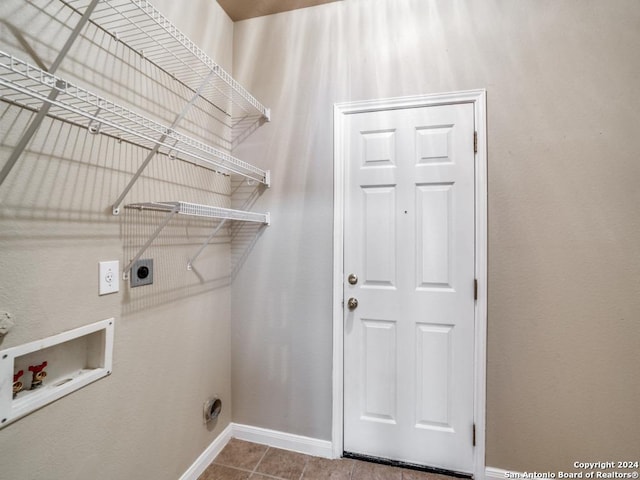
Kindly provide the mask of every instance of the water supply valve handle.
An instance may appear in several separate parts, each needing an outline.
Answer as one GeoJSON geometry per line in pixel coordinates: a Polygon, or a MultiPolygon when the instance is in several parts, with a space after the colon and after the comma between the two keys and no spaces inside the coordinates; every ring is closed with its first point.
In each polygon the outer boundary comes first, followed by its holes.
{"type": "Polygon", "coordinates": [[[42,386],[43,379],[47,376],[47,372],[44,371],[44,368],[48,365],[47,361],[44,361],[41,365],[29,366],[28,370],[33,373],[31,388],[32,390],[42,386]]]}

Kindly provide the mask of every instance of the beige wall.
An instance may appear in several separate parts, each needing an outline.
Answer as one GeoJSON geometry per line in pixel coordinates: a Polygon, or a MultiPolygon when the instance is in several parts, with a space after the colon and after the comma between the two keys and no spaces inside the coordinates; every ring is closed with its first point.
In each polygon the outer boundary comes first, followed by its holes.
{"type": "MultiPolygon", "coordinates": [[[[162,217],[127,211],[114,218],[110,207],[147,153],[143,150],[60,122],[46,120],[0,189],[0,310],[10,311],[17,326],[1,341],[0,350],[110,317],[116,317],[113,374],[72,394],[0,430],[0,479],[178,479],[231,420],[229,335],[230,331],[229,239],[208,248],[198,260],[195,273],[186,271],[186,261],[210,232],[210,223],[173,221],[144,256],[155,258],[155,285],[132,290],[122,281],[119,294],[98,297],[98,261],[120,259],[121,269],[143,243],[162,217]],[[202,403],[212,394],[220,395],[224,403],[222,416],[213,428],[202,424],[202,403]]],[[[153,73],[149,66],[91,27],[75,45],[57,73],[83,85],[170,123],[180,102],[151,80],[153,73]]],[[[125,201],[186,200],[228,206],[230,186],[227,178],[165,157],[155,159],[125,201]]],[[[27,40],[48,66],[70,31],[50,18],[47,12],[57,11],[63,17],[69,13],[57,2],[30,2],[12,0],[0,2],[0,49],[28,58],[9,27],[15,27],[27,40]]],[[[189,9],[168,0],[154,0],[154,4],[227,69],[231,69],[233,24],[214,1],[189,2],[189,9]]],[[[31,115],[0,101],[0,167],[5,162],[31,115]]]]}
{"type": "Polygon", "coordinates": [[[234,74],[271,108],[273,120],[237,149],[238,155],[272,170],[273,186],[254,207],[272,212],[273,223],[258,242],[237,279],[232,294],[232,377],[234,421],[325,439],[331,436],[332,108],[335,102],[482,88],[487,88],[489,164],[489,304],[487,430],[487,466],[524,471],[569,470],[574,461],[636,458],[640,437],[638,369],[640,365],[640,235],[639,208],[640,96],[640,4],[634,0],[488,1],[436,0],[347,0],[338,3],[236,23],[234,33],[234,74]]]}

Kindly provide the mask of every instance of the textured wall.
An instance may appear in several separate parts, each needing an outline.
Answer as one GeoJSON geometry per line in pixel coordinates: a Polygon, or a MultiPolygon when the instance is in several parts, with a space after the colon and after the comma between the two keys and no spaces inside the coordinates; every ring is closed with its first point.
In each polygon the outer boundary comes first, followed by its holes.
{"type": "Polygon", "coordinates": [[[640,83],[640,7],[637,1],[563,0],[546,1],[350,0],[237,23],[234,30],[234,73],[272,109],[273,121],[254,134],[237,152],[242,157],[272,169],[273,186],[255,206],[272,212],[273,223],[256,245],[234,285],[232,296],[232,386],[234,393],[234,421],[325,439],[331,436],[332,134],[332,105],[337,102],[481,88],[488,92],[489,198],[489,293],[487,465],[524,471],[569,469],[575,460],[636,458],[640,441],[640,385],[635,378],[640,362],[640,272],[638,207],[640,83]]]}
{"type": "MultiPolygon", "coordinates": [[[[147,154],[146,150],[58,121],[46,120],[0,189],[0,310],[10,311],[17,325],[0,345],[0,350],[114,316],[116,320],[113,374],[72,394],[0,430],[0,479],[177,479],[230,421],[230,305],[228,237],[207,249],[191,273],[186,270],[186,261],[210,233],[210,223],[178,220],[170,224],[144,256],[155,258],[155,284],[132,290],[122,281],[119,294],[98,297],[98,261],[118,259],[122,269],[162,218],[158,215],[126,211],[115,218],[110,207],[147,154]],[[210,394],[219,394],[225,403],[222,416],[212,429],[202,424],[202,404],[210,394]]],[[[149,65],[95,28],[87,27],[57,71],[61,76],[170,124],[182,102],[162,87],[172,81],[157,74],[149,65]]],[[[58,2],[28,2],[12,0],[0,2],[0,48],[32,61],[17,39],[22,36],[47,66],[71,31],[65,24],[79,20],[58,2]]],[[[229,206],[230,185],[228,177],[162,157],[154,159],[125,201],[186,200],[229,206]]],[[[229,71],[231,67],[233,25],[215,1],[190,2],[189,9],[168,0],[157,0],[153,3],[229,71]]],[[[0,167],[4,163],[33,114],[0,101],[0,167]]]]}

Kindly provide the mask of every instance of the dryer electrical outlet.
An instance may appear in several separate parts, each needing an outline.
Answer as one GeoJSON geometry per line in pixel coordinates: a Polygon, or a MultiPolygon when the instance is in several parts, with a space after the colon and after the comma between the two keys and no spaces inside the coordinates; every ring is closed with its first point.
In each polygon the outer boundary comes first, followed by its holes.
{"type": "Polygon", "coordinates": [[[104,295],[119,292],[119,261],[105,261],[99,262],[99,295],[104,295]]]}
{"type": "Polygon", "coordinates": [[[130,283],[131,287],[137,287],[145,285],[149,285],[153,283],[153,259],[140,259],[135,262],[131,268],[130,277],[130,283]]]}

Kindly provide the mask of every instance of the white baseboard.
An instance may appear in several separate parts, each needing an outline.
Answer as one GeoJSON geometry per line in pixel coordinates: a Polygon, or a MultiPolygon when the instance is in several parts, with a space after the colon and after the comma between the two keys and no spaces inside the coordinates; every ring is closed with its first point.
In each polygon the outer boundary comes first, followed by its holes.
{"type": "Polygon", "coordinates": [[[198,478],[206,469],[227,444],[232,437],[233,424],[229,424],[204,451],[180,478],[180,480],[197,480],[198,478]]]}
{"type": "MultiPolygon", "coordinates": [[[[260,444],[324,458],[334,458],[332,442],[263,428],[231,423],[221,433],[205,450],[179,479],[182,480],[196,480],[206,469],[227,444],[231,438],[235,438],[260,444]]],[[[487,466],[485,470],[485,480],[504,480],[510,478],[517,478],[516,472],[487,466]]]]}
{"type": "Polygon", "coordinates": [[[236,424],[232,424],[232,436],[235,438],[261,444],[314,456],[328,458],[333,458],[333,449],[332,442],[298,435],[281,432],[258,427],[236,424]]]}
{"type": "MultiPolygon", "coordinates": [[[[494,480],[517,479],[534,478],[532,477],[526,475],[531,475],[531,472],[527,473],[527,474],[510,470],[498,469],[500,468],[487,467],[485,470],[485,480],[494,480]]],[[[546,480],[548,477],[538,475],[544,475],[545,474],[536,473],[535,480],[546,480]]]]}
{"type": "Polygon", "coordinates": [[[269,446],[325,458],[333,458],[332,442],[262,428],[230,423],[223,431],[204,451],[180,478],[180,480],[196,480],[206,469],[227,444],[231,438],[235,438],[269,446]]]}
{"type": "Polygon", "coordinates": [[[507,475],[508,471],[502,469],[490,467],[486,467],[485,472],[485,479],[488,480],[503,480],[507,478],[506,473],[507,475]]]}

